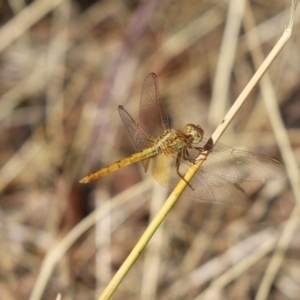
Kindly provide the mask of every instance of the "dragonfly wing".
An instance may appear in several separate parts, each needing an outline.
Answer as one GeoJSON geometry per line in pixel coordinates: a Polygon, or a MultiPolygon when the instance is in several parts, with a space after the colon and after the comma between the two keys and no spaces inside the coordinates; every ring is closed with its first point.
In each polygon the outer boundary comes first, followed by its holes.
{"type": "Polygon", "coordinates": [[[140,102],[139,121],[144,130],[148,133],[148,135],[153,137],[157,137],[161,135],[165,129],[169,128],[168,117],[160,99],[157,77],[153,72],[147,75],[143,84],[140,102]]]}
{"type": "MultiPolygon", "coordinates": [[[[233,183],[219,176],[213,175],[215,174],[205,172],[202,168],[200,168],[190,182],[191,186],[187,186],[184,191],[183,194],[196,199],[197,201],[204,202],[208,202],[212,201],[214,202],[232,205],[249,205],[249,200],[245,192],[237,183],[233,183]]],[[[184,175],[188,169],[191,165],[187,164],[185,160],[180,163],[180,173],[184,175]]],[[[178,183],[178,177],[177,180],[178,183]]]]}
{"type": "MultiPolygon", "coordinates": [[[[208,173],[212,173],[215,175],[234,179],[235,180],[239,179],[253,181],[275,180],[283,177],[285,173],[283,165],[276,159],[271,157],[245,151],[234,149],[219,143],[217,143],[209,154],[201,169],[208,173]]],[[[203,148],[205,141],[199,146],[203,148]]]]}
{"type": "Polygon", "coordinates": [[[168,187],[170,184],[170,182],[176,173],[175,165],[176,161],[176,157],[172,155],[166,155],[162,152],[161,154],[155,157],[152,169],[152,172],[153,176],[157,181],[159,183],[163,186],[168,187]]]}
{"type": "Polygon", "coordinates": [[[125,109],[123,106],[119,106],[119,113],[122,120],[132,139],[138,151],[142,151],[144,148],[148,147],[150,143],[150,139],[143,130],[134,120],[131,116],[125,109]]]}
{"type": "MultiPolygon", "coordinates": [[[[193,198],[197,201],[202,202],[209,202],[211,201],[219,203],[234,205],[248,205],[249,201],[247,196],[243,189],[236,183],[232,183],[221,177],[213,174],[204,172],[200,169],[193,178],[190,183],[191,186],[187,186],[184,191],[183,194],[193,198]]],[[[154,178],[162,185],[172,189],[176,186],[180,179],[180,177],[176,171],[176,155],[168,155],[162,154],[154,158],[153,173],[154,178]]],[[[189,167],[193,166],[193,164],[185,160],[181,160],[179,170],[180,174],[184,176],[189,167]]]]}
{"type": "MultiPolygon", "coordinates": [[[[150,143],[150,139],[140,126],[136,123],[130,115],[124,108],[123,106],[119,106],[119,112],[120,116],[134,143],[138,152],[142,151],[144,148],[148,147],[150,143]]],[[[147,160],[143,162],[142,160],[145,171],[147,171],[149,161],[147,160]]]]}

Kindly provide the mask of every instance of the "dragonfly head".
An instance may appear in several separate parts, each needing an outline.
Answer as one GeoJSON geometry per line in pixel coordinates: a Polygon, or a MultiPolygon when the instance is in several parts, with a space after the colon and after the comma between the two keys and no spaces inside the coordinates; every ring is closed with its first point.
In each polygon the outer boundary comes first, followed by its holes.
{"type": "Polygon", "coordinates": [[[202,128],[198,125],[191,124],[187,124],[184,128],[184,132],[187,136],[191,137],[191,143],[193,144],[197,144],[201,142],[203,138],[203,133],[204,133],[202,128]]]}

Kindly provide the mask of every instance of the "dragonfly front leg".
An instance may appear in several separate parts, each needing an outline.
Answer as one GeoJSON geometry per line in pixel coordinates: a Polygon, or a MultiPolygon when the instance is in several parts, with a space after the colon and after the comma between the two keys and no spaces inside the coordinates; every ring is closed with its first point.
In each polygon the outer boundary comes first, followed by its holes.
{"type": "Polygon", "coordinates": [[[193,190],[194,190],[194,189],[189,182],[186,181],[183,175],[179,172],[180,162],[183,156],[184,159],[187,159],[184,157],[185,155],[186,148],[184,149],[183,150],[178,152],[176,162],[176,171],[179,177],[186,182],[189,187],[193,190]]]}
{"type": "MultiPolygon", "coordinates": [[[[197,159],[191,158],[191,157],[187,148],[185,148],[183,153],[183,157],[184,159],[189,161],[194,164],[195,164],[196,160],[197,159]]],[[[193,147],[193,149],[197,149],[195,150],[199,151],[198,156],[202,151],[203,153],[204,149],[200,147],[193,147]]]]}
{"type": "MultiPolygon", "coordinates": [[[[206,150],[202,147],[195,147],[193,148],[199,151],[199,154],[204,152],[206,150]]],[[[194,159],[192,160],[190,161],[194,163],[196,162],[196,159],[194,159]]],[[[205,160],[206,160],[207,155],[206,153],[204,161],[205,160]]]]}
{"type": "Polygon", "coordinates": [[[183,151],[183,159],[187,160],[191,162],[193,162],[193,159],[191,158],[187,148],[186,147],[183,151]]]}

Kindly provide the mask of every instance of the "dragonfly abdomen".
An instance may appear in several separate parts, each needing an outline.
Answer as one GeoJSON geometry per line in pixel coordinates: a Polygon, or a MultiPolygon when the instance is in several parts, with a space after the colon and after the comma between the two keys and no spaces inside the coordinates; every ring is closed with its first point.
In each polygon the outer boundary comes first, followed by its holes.
{"type": "Polygon", "coordinates": [[[80,180],[80,183],[87,183],[114,172],[124,167],[139,161],[150,158],[158,154],[156,147],[152,147],[150,148],[145,149],[142,151],[134,154],[128,157],[118,161],[93,173],[87,176],[80,180]]]}

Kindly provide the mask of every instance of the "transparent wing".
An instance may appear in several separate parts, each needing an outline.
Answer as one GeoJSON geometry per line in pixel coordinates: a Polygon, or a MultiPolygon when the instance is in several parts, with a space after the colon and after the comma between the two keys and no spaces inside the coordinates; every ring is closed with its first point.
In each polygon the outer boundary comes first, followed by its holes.
{"type": "Polygon", "coordinates": [[[165,129],[169,128],[168,117],[160,99],[157,77],[153,72],[147,75],[143,84],[140,102],[139,119],[140,124],[148,135],[153,137],[157,137],[161,135],[165,129]]]}
{"type": "MultiPolygon", "coordinates": [[[[219,176],[203,171],[201,168],[195,175],[189,184],[192,186],[187,186],[183,193],[188,196],[194,198],[198,201],[207,202],[212,201],[225,204],[236,205],[245,205],[249,204],[248,198],[244,191],[237,183],[233,183],[219,176]]],[[[180,179],[179,175],[176,172],[176,155],[166,155],[162,154],[154,159],[153,172],[154,178],[162,185],[170,188],[174,188],[180,179]]],[[[180,174],[184,175],[189,167],[193,165],[189,161],[181,160],[179,170],[180,174]]]]}
{"type": "Polygon", "coordinates": [[[176,173],[175,162],[176,164],[176,156],[174,155],[166,155],[162,152],[161,154],[155,157],[153,163],[152,172],[153,176],[157,181],[159,183],[163,186],[168,187],[170,183],[170,179],[176,175],[177,179],[179,179],[178,175],[176,173]]]}
{"type": "MultiPolygon", "coordinates": [[[[249,205],[250,202],[244,190],[240,187],[238,183],[228,181],[224,178],[215,175],[211,173],[208,173],[200,169],[193,178],[190,182],[191,187],[189,186],[184,190],[184,194],[190,197],[194,198],[198,201],[202,201],[207,202],[212,201],[225,204],[234,205],[249,205]]],[[[180,165],[180,169],[183,174],[187,171],[187,165],[182,163],[180,165]]],[[[175,186],[176,183],[173,178],[173,182],[170,184],[175,186]]]]}
{"type": "MultiPolygon", "coordinates": [[[[123,106],[119,106],[119,112],[120,116],[134,143],[138,152],[142,151],[146,147],[150,146],[151,142],[149,138],[143,130],[133,119],[130,115],[124,108],[123,106]]],[[[143,160],[145,161],[142,161],[145,171],[147,171],[149,161],[147,160],[143,160]]]]}
{"type": "MultiPolygon", "coordinates": [[[[237,150],[217,143],[203,164],[201,168],[190,182],[191,187],[185,189],[184,194],[202,201],[213,201],[221,203],[239,205],[244,205],[249,203],[247,196],[239,184],[243,180],[254,180],[258,181],[279,179],[284,176],[285,172],[283,166],[277,159],[270,157],[245,151],[237,150]]],[[[153,172],[154,178],[162,185],[174,188],[180,178],[176,171],[176,154],[168,155],[163,153],[154,159],[153,172]]],[[[181,175],[184,175],[189,167],[194,165],[188,160],[181,159],[179,171],[181,175]]],[[[200,151],[196,149],[188,149],[191,160],[196,158],[200,151]]],[[[200,147],[204,147],[206,141],[200,144],[200,147]]]]}
{"type": "MultiPolygon", "coordinates": [[[[219,143],[217,143],[202,166],[202,170],[218,176],[235,179],[240,179],[252,181],[274,180],[283,177],[285,173],[283,165],[276,159],[271,157],[245,151],[234,149],[219,143]]],[[[205,146],[206,141],[203,141],[200,146],[201,147],[205,146]]],[[[194,150],[192,156],[196,156],[198,152],[194,150]]]]}

